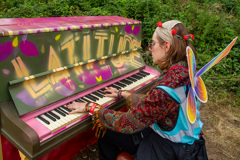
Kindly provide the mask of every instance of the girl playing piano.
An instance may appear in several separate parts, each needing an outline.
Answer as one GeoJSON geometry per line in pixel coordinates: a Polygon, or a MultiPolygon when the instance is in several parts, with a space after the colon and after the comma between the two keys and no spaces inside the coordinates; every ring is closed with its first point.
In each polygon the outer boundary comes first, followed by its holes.
{"type": "Polygon", "coordinates": [[[147,95],[136,95],[110,87],[105,90],[107,97],[119,97],[127,99],[131,102],[130,109],[126,112],[115,111],[106,108],[102,108],[98,105],[93,103],[76,103],[68,105],[68,108],[73,109],[72,113],[89,111],[93,115],[94,123],[100,129],[105,129],[99,139],[99,160],[115,160],[118,155],[123,151],[130,153],[134,158],[144,160],[159,160],[192,159],[207,159],[207,157],[204,140],[201,134],[202,124],[200,120],[199,104],[196,100],[196,117],[194,121],[190,121],[187,115],[186,103],[190,82],[186,51],[187,45],[191,48],[193,53],[196,54],[191,42],[195,37],[188,32],[185,26],[180,22],[176,20],[172,20],[164,23],[159,22],[157,27],[152,37],[152,41],[149,45],[149,49],[152,54],[153,62],[161,67],[161,74],[156,83],[149,91],[147,95]]]}

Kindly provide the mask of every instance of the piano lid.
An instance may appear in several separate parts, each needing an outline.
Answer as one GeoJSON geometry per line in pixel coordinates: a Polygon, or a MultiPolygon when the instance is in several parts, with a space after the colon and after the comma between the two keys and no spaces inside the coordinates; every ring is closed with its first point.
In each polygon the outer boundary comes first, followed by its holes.
{"type": "MultiPolygon", "coordinates": [[[[8,84],[12,85],[26,80],[42,76],[57,71],[73,67],[77,65],[81,65],[97,61],[102,60],[122,54],[138,50],[141,50],[141,22],[117,16],[94,16],[92,17],[70,17],[36,18],[19,18],[1,19],[0,26],[0,32],[3,34],[0,37],[0,75],[1,77],[0,102],[6,101],[10,99],[10,96],[8,90],[8,84]]],[[[42,85],[37,83],[38,87],[42,85]]]]}
{"type": "Polygon", "coordinates": [[[82,17],[60,17],[38,18],[2,18],[0,22],[0,36],[9,36],[14,35],[31,34],[35,33],[52,32],[68,30],[73,30],[87,28],[101,28],[111,26],[128,25],[135,24],[139,24],[142,22],[134,20],[118,16],[84,16],[82,17]]]}

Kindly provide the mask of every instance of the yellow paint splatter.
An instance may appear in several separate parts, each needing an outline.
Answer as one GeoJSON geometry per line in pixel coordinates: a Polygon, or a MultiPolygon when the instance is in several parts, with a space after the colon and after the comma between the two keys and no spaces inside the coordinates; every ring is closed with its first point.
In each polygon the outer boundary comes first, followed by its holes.
{"type": "Polygon", "coordinates": [[[118,32],[118,27],[115,27],[115,31],[118,32]]]}
{"type": "Polygon", "coordinates": [[[75,41],[77,41],[81,38],[78,36],[76,38],[75,36],[75,41]]]}
{"type": "Polygon", "coordinates": [[[79,88],[85,88],[85,86],[83,85],[79,85],[79,88]]]}
{"type": "Polygon", "coordinates": [[[98,82],[102,81],[102,76],[98,76],[100,77],[95,76],[95,77],[98,82]]]}
{"type": "Polygon", "coordinates": [[[18,45],[18,37],[15,37],[12,43],[13,47],[17,47],[18,45]]]}
{"type": "Polygon", "coordinates": [[[43,44],[41,48],[41,53],[45,53],[45,49],[43,44]]]}
{"type": "Polygon", "coordinates": [[[132,29],[133,31],[135,26],[133,24],[132,29]]]}
{"type": "Polygon", "coordinates": [[[55,39],[57,41],[60,39],[61,35],[62,34],[60,34],[56,36],[55,39]]]}

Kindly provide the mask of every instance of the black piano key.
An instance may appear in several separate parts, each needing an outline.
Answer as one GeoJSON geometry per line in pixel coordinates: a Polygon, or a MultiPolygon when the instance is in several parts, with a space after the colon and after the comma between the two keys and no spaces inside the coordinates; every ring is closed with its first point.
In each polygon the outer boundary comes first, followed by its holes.
{"type": "Polygon", "coordinates": [[[147,75],[150,75],[150,73],[144,71],[141,71],[139,72],[147,75]]]}
{"type": "Polygon", "coordinates": [[[90,96],[95,99],[98,100],[100,99],[92,94],[87,95],[90,96]]]}
{"type": "Polygon", "coordinates": [[[57,109],[66,115],[68,115],[68,112],[64,110],[60,107],[58,108],[57,109]]]}
{"type": "Polygon", "coordinates": [[[95,102],[96,100],[96,99],[88,95],[84,96],[87,97],[84,99],[88,98],[90,100],[95,102]]]}
{"type": "Polygon", "coordinates": [[[102,92],[107,89],[103,88],[98,91],[102,91],[102,92]]]}
{"type": "Polygon", "coordinates": [[[116,84],[122,87],[126,87],[126,85],[119,82],[116,82],[116,84]]]}
{"type": "Polygon", "coordinates": [[[86,99],[85,101],[84,99],[86,98],[82,99],[84,98],[79,98],[83,103],[87,103],[86,99]]]}
{"type": "Polygon", "coordinates": [[[132,75],[132,77],[138,79],[139,80],[143,78],[142,76],[134,75],[132,75]]]}
{"type": "Polygon", "coordinates": [[[88,100],[83,97],[80,98],[86,102],[90,102],[88,103],[92,102],[88,100]]]}
{"type": "Polygon", "coordinates": [[[101,98],[105,97],[104,96],[96,92],[91,93],[100,98],[101,98]]]}
{"type": "Polygon", "coordinates": [[[129,84],[133,83],[125,79],[123,80],[122,80],[119,82],[126,84],[127,85],[131,85],[129,84]]]}
{"type": "Polygon", "coordinates": [[[56,121],[56,119],[47,113],[44,113],[44,115],[53,121],[56,121]]]}
{"type": "Polygon", "coordinates": [[[66,110],[66,111],[71,112],[73,110],[66,108],[68,107],[62,106],[60,107],[66,110]]]}
{"type": "Polygon", "coordinates": [[[51,123],[49,121],[40,116],[38,116],[39,119],[45,123],[49,125],[51,123]]]}
{"type": "Polygon", "coordinates": [[[138,80],[132,77],[128,77],[129,79],[135,82],[138,80]]]}
{"type": "Polygon", "coordinates": [[[80,99],[77,99],[74,101],[79,102],[83,102],[81,103],[85,102],[80,99]]]}
{"type": "Polygon", "coordinates": [[[116,83],[112,84],[116,86],[120,89],[117,90],[119,90],[123,88],[125,87],[118,85],[116,83]]]}
{"type": "Polygon", "coordinates": [[[123,80],[130,82],[129,83],[131,84],[134,83],[126,79],[123,80]]]}
{"type": "Polygon", "coordinates": [[[133,75],[135,75],[141,77],[145,77],[145,75],[139,72],[133,75]]]}
{"type": "Polygon", "coordinates": [[[105,97],[105,93],[101,91],[98,90],[97,93],[101,94],[104,98],[105,97]]]}
{"type": "Polygon", "coordinates": [[[48,113],[54,117],[54,118],[59,119],[61,118],[52,112],[50,110],[48,113]]]}
{"type": "Polygon", "coordinates": [[[139,72],[140,73],[135,74],[135,75],[143,77],[146,77],[146,74],[143,74],[139,72]]]}
{"type": "Polygon", "coordinates": [[[104,92],[105,88],[102,92],[102,90],[98,90],[98,92],[104,95],[105,93],[104,92]]]}
{"type": "Polygon", "coordinates": [[[58,110],[60,109],[56,108],[53,110],[55,111],[59,114],[65,117],[66,115],[66,114],[58,110]]]}
{"type": "Polygon", "coordinates": [[[110,86],[119,90],[120,88],[121,90],[121,88],[113,84],[111,85],[110,86]]]}
{"type": "Polygon", "coordinates": [[[90,95],[98,99],[96,100],[99,100],[99,98],[102,98],[95,95],[92,93],[90,95]]]}
{"type": "MultiPolygon", "coordinates": [[[[130,78],[136,81],[140,80],[139,79],[135,77],[131,76],[130,78]]],[[[141,79],[141,78],[140,77],[140,79],[141,79]]]]}
{"type": "Polygon", "coordinates": [[[131,81],[134,82],[138,81],[130,77],[129,77],[125,79],[131,81]]]}
{"type": "Polygon", "coordinates": [[[128,86],[130,84],[122,80],[120,82],[128,86]]]}

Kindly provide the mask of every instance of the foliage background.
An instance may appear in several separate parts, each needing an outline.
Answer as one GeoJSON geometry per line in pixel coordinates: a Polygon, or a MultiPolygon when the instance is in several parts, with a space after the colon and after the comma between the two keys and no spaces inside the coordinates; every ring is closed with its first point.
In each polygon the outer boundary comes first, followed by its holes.
{"type": "MultiPolygon", "coordinates": [[[[193,43],[197,51],[198,56],[197,67],[198,70],[215,56],[223,50],[232,39],[239,35],[240,31],[240,0],[1,0],[0,5],[0,18],[17,18],[40,17],[53,17],[76,16],[117,15],[142,21],[143,33],[142,46],[145,51],[147,51],[147,42],[151,42],[152,34],[156,27],[156,23],[160,21],[164,22],[168,20],[175,19],[179,20],[185,24],[190,32],[195,36],[193,43]]],[[[239,38],[229,55],[218,64],[202,76],[207,86],[209,92],[211,93],[209,98],[217,94],[218,98],[230,96],[235,100],[231,102],[232,106],[240,106],[240,40],[239,38]]],[[[152,56],[144,55],[145,63],[151,66],[155,66],[152,62],[152,56]]]]}

